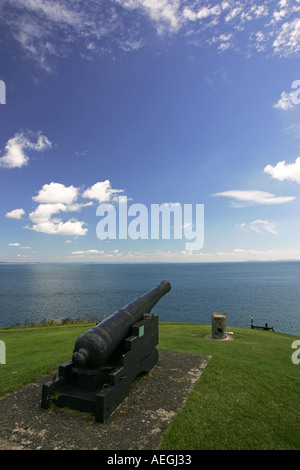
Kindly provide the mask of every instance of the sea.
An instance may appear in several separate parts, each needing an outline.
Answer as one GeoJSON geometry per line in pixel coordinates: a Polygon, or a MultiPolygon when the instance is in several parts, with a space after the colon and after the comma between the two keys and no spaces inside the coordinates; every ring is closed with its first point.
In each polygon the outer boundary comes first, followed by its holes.
{"type": "Polygon", "coordinates": [[[0,326],[39,324],[53,319],[59,321],[64,319],[101,321],[136,298],[152,289],[163,280],[170,281],[171,289],[151,311],[159,316],[159,322],[182,322],[211,324],[211,313],[220,312],[226,314],[228,328],[233,327],[250,328],[252,315],[255,325],[262,326],[266,323],[276,331],[293,335],[300,336],[300,262],[294,261],[273,262],[192,263],[144,264],[0,264],[0,326]]]}

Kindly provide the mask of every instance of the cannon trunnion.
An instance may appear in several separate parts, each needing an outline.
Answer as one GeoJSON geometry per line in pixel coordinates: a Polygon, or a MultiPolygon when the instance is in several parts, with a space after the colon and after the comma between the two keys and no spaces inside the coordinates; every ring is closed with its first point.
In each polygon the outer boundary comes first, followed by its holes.
{"type": "Polygon", "coordinates": [[[67,407],[78,410],[92,412],[97,422],[104,422],[125,398],[132,383],[138,375],[149,372],[158,363],[158,352],[156,348],[158,341],[158,316],[150,313],[155,304],[172,288],[167,281],[162,281],[158,286],[116,312],[90,330],[78,337],[75,343],[72,360],[59,366],[58,375],[42,386],[42,396],[41,405],[45,410],[53,403],[60,407],[67,407]]]}

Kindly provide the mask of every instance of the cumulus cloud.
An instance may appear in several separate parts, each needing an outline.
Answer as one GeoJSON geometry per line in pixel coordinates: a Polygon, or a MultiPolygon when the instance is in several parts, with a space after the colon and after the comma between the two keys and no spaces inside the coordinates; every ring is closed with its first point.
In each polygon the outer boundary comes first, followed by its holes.
{"type": "Polygon", "coordinates": [[[15,219],[21,219],[25,212],[22,208],[18,209],[15,209],[11,211],[6,213],[5,216],[5,217],[15,219]]]}
{"type": "Polygon", "coordinates": [[[29,218],[33,224],[30,228],[35,231],[49,234],[82,236],[86,234],[88,229],[83,227],[84,222],[73,219],[68,220],[64,222],[59,218],[53,218],[53,216],[57,214],[80,210],[84,204],[79,204],[76,202],[79,194],[79,189],[71,185],[68,187],[60,183],[52,182],[49,184],[45,184],[40,190],[37,195],[32,198],[35,202],[39,203],[35,210],[29,214],[29,218]]]}
{"type": "Polygon", "coordinates": [[[44,185],[32,199],[39,205],[29,214],[29,219],[33,225],[25,227],[37,232],[55,235],[78,236],[83,236],[87,234],[88,230],[84,221],[79,221],[75,218],[67,220],[62,220],[62,216],[67,216],[71,212],[79,212],[82,208],[94,205],[93,200],[97,200],[99,203],[104,202],[114,201],[116,197],[122,190],[113,189],[109,180],[96,183],[81,194],[81,189],[72,185],[66,187],[63,183],[52,182],[44,185]],[[79,198],[87,198],[92,200],[88,202],[82,202],[79,198]]]}
{"type": "Polygon", "coordinates": [[[7,168],[20,168],[29,164],[29,157],[26,151],[28,150],[43,151],[51,147],[51,143],[48,138],[40,133],[35,134],[30,132],[30,136],[35,137],[37,141],[32,142],[27,135],[23,132],[15,133],[15,136],[9,139],[5,147],[5,151],[4,155],[0,159],[0,167],[7,168]]]}
{"type": "Polygon", "coordinates": [[[288,92],[283,91],[281,94],[281,96],[277,103],[276,102],[273,106],[274,108],[278,108],[283,110],[287,110],[295,108],[294,107],[293,99],[294,93],[295,92],[286,93],[288,92]]]}
{"type": "Polygon", "coordinates": [[[300,157],[298,157],[294,163],[287,163],[284,161],[278,162],[277,165],[273,166],[269,164],[264,168],[264,172],[270,174],[272,177],[281,181],[288,180],[294,181],[300,184],[300,157]]]}
{"type": "Polygon", "coordinates": [[[229,198],[239,202],[240,203],[234,206],[239,207],[245,207],[245,205],[251,205],[255,204],[268,205],[280,204],[289,202],[295,199],[295,197],[289,197],[285,196],[281,197],[264,191],[254,190],[230,190],[222,192],[213,194],[212,196],[220,196],[229,198]]]}
{"type": "Polygon", "coordinates": [[[33,196],[33,200],[40,203],[49,203],[54,204],[58,203],[67,204],[71,204],[78,198],[79,188],[72,186],[67,187],[60,183],[51,182],[50,184],[46,184],[42,187],[37,196],[33,196]]]}
{"type": "Polygon", "coordinates": [[[66,204],[60,203],[50,203],[46,204],[41,204],[32,212],[29,215],[30,220],[35,223],[39,224],[43,223],[48,222],[53,215],[56,214],[60,212],[66,212],[67,208],[66,204]]]}
{"type": "Polygon", "coordinates": [[[64,222],[60,220],[56,220],[52,219],[47,221],[37,223],[32,226],[31,229],[38,232],[55,235],[60,235],[71,236],[69,235],[78,236],[85,236],[89,229],[83,227],[84,222],[73,219],[64,222]]]}
{"type": "Polygon", "coordinates": [[[113,189],[111,188],[111,184],[109,180],[106,180],[102,182],[98,182],[91,187],[87,189],[83,192],[82,197],[98,201],[100,203],[108,202],[116,198],[117,194],[118,194],[125,191],[123,190],[117,189],[113,189]]]}

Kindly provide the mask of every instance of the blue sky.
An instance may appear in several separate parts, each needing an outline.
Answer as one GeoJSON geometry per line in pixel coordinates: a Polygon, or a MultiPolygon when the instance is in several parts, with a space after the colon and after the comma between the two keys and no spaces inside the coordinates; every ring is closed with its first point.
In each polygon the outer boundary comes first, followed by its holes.
{"type": "Polygon", "coordinates": [[[72,1],[2,0],[0,7],[0,102],[0,261],[9,262],[153,262],[187,262],[300,259],[299,222],[300,148],[300,0],[232,2],[149,0],[72,1]],[[186,251],[184,239],[145,239],[98,239],[96,229],[99,219],[96,212],[99,203],[117,204],[119,196],[128,198],[128,205],[143,204],[151,214],[151,204],[204,205],[204,247],[200,250],[186,251]]]}

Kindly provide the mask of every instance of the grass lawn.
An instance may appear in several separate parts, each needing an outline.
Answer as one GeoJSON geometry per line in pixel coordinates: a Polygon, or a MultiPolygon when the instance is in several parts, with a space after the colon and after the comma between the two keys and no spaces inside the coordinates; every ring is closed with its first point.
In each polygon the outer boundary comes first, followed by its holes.
{"type": "MultiPolygon", "coordinates": [[[[211,325],[206,325],[179,323],[160,323],[160,336],[159,349],[211,355],[211,359],[182,409],[176,416],[161,440],[159,450],[172,450],[259,449],[300,449],[300,366],[292,363],[292,342],[299,337],[273,332],[228,327],[234,334],[234,341],[218,341],[205,338],[211,331],[211,325]]],[[[0,329],[0,339],[6,343],[6,364],[0,364],[0,396],[13,391],[58,367],[62,363],[70,360],[77,336],[94,324],[84,324],[0,329]]]]}
{"type": "Polygon", "coordinates": [[[160,349],[209,354],[212,358],[183,408],[174,419],[161,441],[160,450],[190,449],[300,449],[300,366],[292,363],[291,356],[294,351],[291,347],[293,340],[300,338],[283,334],[265,331],[237,328],[227,329],[234,332],[235,341],[218,341],[205,338],[211,331],[211,326],[183,324],[184,325],[162,323],[160,327],[160,349]]]}
{"type": "Polygon", "coordinates": [[[59,365],[70,360],[76,338],[83,332],[96,324],[83,324],[70,325],[25,327],[0,329],[0,340],[4,341],[6,346],[6,365],[0,365],[0,396],[16,390],[21,386],[30,383],[39,377],[52,371],[57,370],[59,365]]]}

